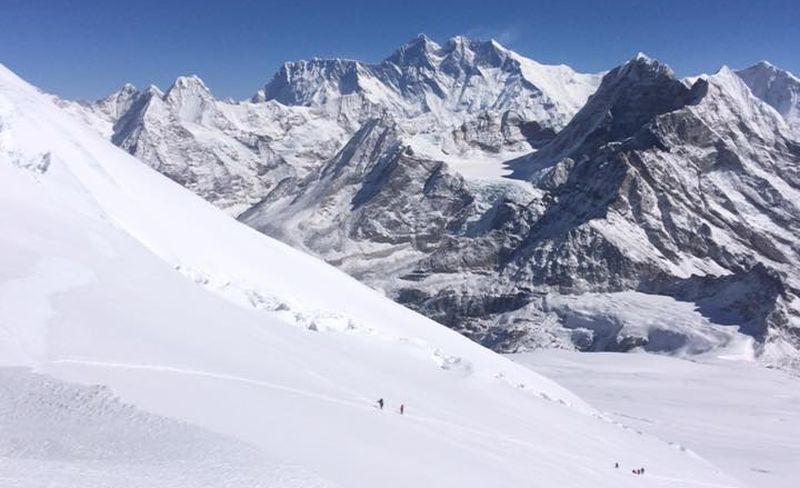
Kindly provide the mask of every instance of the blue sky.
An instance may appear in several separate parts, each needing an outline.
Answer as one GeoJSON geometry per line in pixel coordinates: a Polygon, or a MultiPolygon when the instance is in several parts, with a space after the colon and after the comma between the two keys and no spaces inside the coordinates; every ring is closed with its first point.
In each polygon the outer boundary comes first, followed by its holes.
{"type": "Polygon", "coordinates": [[[141,0],[0,0],[0,62],[47,91],[66,97],[93,99],[103,96],[129,81],[142,88],[153,82],[165,89],[180,74],[199,74],[218,97],[246,98],[256,91],[284,61],[313,57],[348,57],[377,62],[388,55],[398,46],[422,31],[439,42],[458,34],[482,38],[493,37],[524,55],[545,63],[566,63],[581,71],[600,71],[614,66],[642,51],[669,64],[680,76],[714,71],[724,64],[740,68],[764,59],[800,74],[800,0],[675,0],[545,1],[463,0],[456,2],[431,1],[373,1],[141,0]]]}

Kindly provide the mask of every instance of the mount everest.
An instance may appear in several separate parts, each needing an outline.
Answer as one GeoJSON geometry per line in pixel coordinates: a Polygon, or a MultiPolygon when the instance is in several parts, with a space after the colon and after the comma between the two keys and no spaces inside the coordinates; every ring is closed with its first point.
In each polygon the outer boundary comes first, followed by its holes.
{"type": "Polygon", "coordinates": [[[647,350],[694,354],[716,348],[748,349],[768,363],[792,367],[800,356],[800,308],[797,296],[797,186],[796,77],[767,64],[678,81],[666,66],[641,55],[605,74],[584,75],[563,66],[544,66],[492,42],[454,37],[440,46],[422,34],[376,65],[341,59],[289,62],[248,102],[232,103],[215,100],[198,77],[180,77],[165,94],[153,87],[141,92],[130,86],[95,104],[58,102],[135,156],[256,229],[327,260],[390,297],[500,352],[543,347],[576,348],[582,350],[647,350]],[[635,322],[636,310],[653,316],[647,326],[635,322]]]}

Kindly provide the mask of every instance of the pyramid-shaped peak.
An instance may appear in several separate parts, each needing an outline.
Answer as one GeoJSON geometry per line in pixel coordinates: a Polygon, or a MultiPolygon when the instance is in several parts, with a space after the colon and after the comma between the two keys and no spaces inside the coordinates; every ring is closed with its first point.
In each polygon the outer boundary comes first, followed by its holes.
{"type": "Polygon", "coordinates": [[[737,74],[746,78],[763,77],[785,79],[790,80],[795,83],[800,83],[800,79],[792,73],[773,64],[765,60],[763,60],[747,68],[736,71],[737,74]]]}
{"type": "Polygon", "coordinates": [[[157,86],[153,84],[150,84],[145,90],[144,92],[146,95],[155,96],[160,98],[164,96],[164,92],[157,86]]]}
{"type": "Polygon", "coordinates": [[[405,46],[420,46],[432,49],[439,49],[440,47],[439,45],[424,33],[420,33],[412,39],[405,44],[405,46]]]}
{"type": "Polygon", "coordinates": [[[728,65],[722,65],[716,73],[716,75],[729,76],[736,76],[735,71],[731,69],[728,65]]]}
{"type": "Polygon", "coordinates": [[[415,37],[398,48],[387,60],[388,61],[398,65],[425,64],[429,63],[430,57],[441,50],[440,46],[424,34],[420,34],[415,37]]]}
{"type": "Polygon", "coordinates": [[[604,82],[615,80],[617,83],[622,82],[636,82],[647,79],[653,79],[674,80],[675,76],[671,68],[667,65],[642,53],[639,53],[625,63],[610,71],[604,79],[604,82]]]}
{"type": "Polygon", "coordinates": [[[661,71],[667,70],[666,71],[672,72],[671,68],[667,65],[656,59],[649,56],[642,52],[639,52],[624,65],[629,66],[645,67],[661,71]]]}
{"type": "Polygon", "coordinates": [[[118,93],[133,93],[138,92],[138,90],[135,85],[134,85],[130,83],[125,83],[118,91],[118,93]]]}
{"type": "Polygon", "coordinates": [[[125,83],[116,91],[112,93],[106,97],[102,99],[98,100],[98,102],[111,101],[117,101],[125,99],[130,99],[140,94],[139,90],[133,84],[129,83],[125,83]]]}
{"type": "Polygon", "coordinates": [[[210,91],[200,77],[194,74],[193,75],[183,76],[178,76],[169,90],[170,93],[174,90],[196,90],[208,92],[210,91]]]}

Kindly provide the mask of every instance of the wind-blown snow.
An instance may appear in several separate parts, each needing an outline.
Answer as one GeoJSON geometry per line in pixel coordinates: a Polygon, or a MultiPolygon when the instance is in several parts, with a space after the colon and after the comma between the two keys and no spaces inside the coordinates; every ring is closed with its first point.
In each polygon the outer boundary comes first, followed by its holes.
{"type": "MultiPolygon", "coordinates": [[[[282,466],[293,466],[299,474],[283,486],[522,486],[533,482],[548,486],[642,486],[643,479],[612,467],[619,455],[648,469],[647,486],[739,486],[710,464],[653,437],[635,434],[603,419],[581,399],[561,387],[396,304],[327,265],[245,227],[96,135],[9,71],[0,66],[0,339],[0,365],[30,367],[35,371],[0,374],[0,390],[17,392],[22,400],[0,404],[11,411],[14,424],[0,424],[14,433],[13,445],[0,451],[0,479],[9,486],[65,483],[65,473],[91,466],[80,480],[81,486],[107,486],[120,452],[134,460],[148,453],[153,443],[136,441],[161,433],[177,445],[192,444],[186,456],[210,469],[202,474],[225,485],[269,485],[282,466]],[[221,450],[234,453],[255,451],[254,483],[242,482],[229,471],[230,457],[204,454],[221,450]],[[92,404],[74,400],[86,388],[72,383],[107,385],[120,400],[100,400],[107,419],[99,422],[92,404]],[[65,407],[63,429],[35,430],[35,425],[53,425],[51,407],[35,408],[30,395],[65,407]],[[120,434],[108,457],[94,444],[108,437],[104,425],[120,434]],[[70,438],[76,443],[64,452],[41,450],[42,445],[58,445],[70,438]],[[383,412],[373,404],[379,396],[388,400],[383,412]],[[406,415],[398,416],[399,403],[406,404],[406,415]]],[[[198,480],[182,477],[166,453],[155,461],[166,471],[156,481],[145,463],[139,471],[124,464],[125,486],[193,486],[198,480]]]]}

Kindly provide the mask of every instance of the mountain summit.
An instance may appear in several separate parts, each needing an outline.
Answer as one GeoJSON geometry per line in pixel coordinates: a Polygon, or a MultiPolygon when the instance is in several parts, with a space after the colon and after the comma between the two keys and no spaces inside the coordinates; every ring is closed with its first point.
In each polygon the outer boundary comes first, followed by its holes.
{"type": "Polygon", "coordinates": [[[752,66],[735,73],[745,82],[755,96],[766,102],[781,114],[795,133],[800,135],[800,80],[796,76],[765,61],[762,61],[752,66]]]}
{"type": "Polygon", "coordinates": [[[597,86],[600,76],[580,74],[565,66],[543,65],[514,53],[493,40],[483,41],[456,36],[441,46],[421,34],[402,46],[380,64],[369,64],[342,59],[301,61],[285,64],[256,98],[277,101],[283,104],[321,107],[347,124],[357,125],[385,110],[402,122],[429,114],[424,120],[428,125],[433,121],[451,130],[483,111],[500,115],[512,111],[525,121],[535,122],[544,129],[559,130],[571,118],[597,86]]]}

